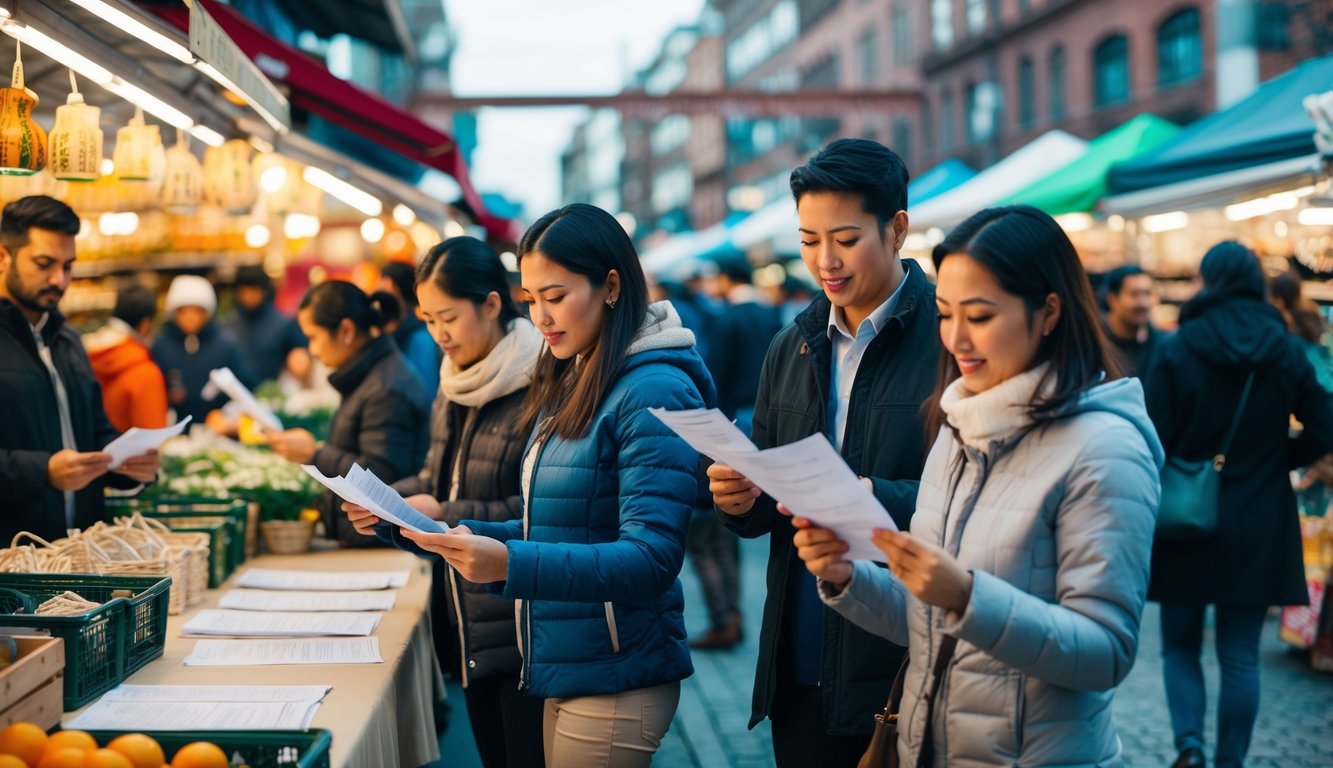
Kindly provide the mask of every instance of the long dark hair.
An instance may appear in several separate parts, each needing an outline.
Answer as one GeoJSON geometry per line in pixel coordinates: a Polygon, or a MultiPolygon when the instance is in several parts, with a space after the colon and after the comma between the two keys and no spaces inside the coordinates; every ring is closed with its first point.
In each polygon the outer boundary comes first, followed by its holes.
{"type": "Polygon", "coordinates": [[[1270,296],[1282,305],[1291,319],[1291,330],[1307,342],[1315,343],[1319,341],[1325,330],[1325,325],[1316,304],[1302,295],[1302,287],[1300,277],[1290,271],[1274,276],[1268,286],[1270,296]]]}
{"type": "Polygon", "coordinates": [[[383,329],[388,319],[382,308],[358,287],[349,282],[335,280],[322,283],[310,289],[303,298],[300,305],[301,310],[310,309],[312,323],[334,333],[344,319],[351,321],[359,334],[371,334],[372,330],[383,329]]]}
{"type": "MultiPolygon", "coordinates": [[[[1020,298],[1031,313],[1043,307],[1051,293],[1059,298],[1061,313],[1055,326],[1041,342],[1034,365],[1049,361],[1051,365],[1036,390],[1040,394],[1053,382],[1049,395],[1036,394],[1029,406],[1032,417],[1039,422],[1054,418],[1062,407],[1103,380],[1119,379],[1123,374],[1103,332],[1091,286],[1071,241],[1053,218],[1036,208],[1022,205],[984,209],[966,220],[932,251],[936,272],[948,257],[965,254],[989,271],[1005,292],[1020,298]]],[[[926,406],[930,440],[946,422],[939,404],[945,389],[961,375],[955,359],[946,349],[941,349],[937,388],[926,406]]]]}
{"type": "Polygon", "coordinates": [[[523,416],[529,423],[542,416],[550,417],[540,427],[540,437],[556,434],[569,440],[584,436],[601,402],[617,378],[631,342],[645,320],[649,301],[646,281],[634,244],[618,221],[608,212],[588,204],[573,204],[545,214],[528,229],[519,243],[519,260],[537,252],[575,274],[586,276],[596,289],[605,284],[611,270],[616,270],[620,279],[620,290],[614,309],[603,307],[604,317],[600,337],[579,365],[572,360],[557,360],[548,347],[539,355],[523,416]]]}
{"type": "Polygon", "coordinates": [[[501,301],[498,321],[503,331],[512,320],[522,316],[510,292],[506,269],[498,254],[484,242],[470,236],[460,236],[445,240],[432,248],[417,268],[415,275],[415,286],[430,282],[450,297],[467,300],[478,306],[484,304],[491,293],[496,293],[501,301]]]}

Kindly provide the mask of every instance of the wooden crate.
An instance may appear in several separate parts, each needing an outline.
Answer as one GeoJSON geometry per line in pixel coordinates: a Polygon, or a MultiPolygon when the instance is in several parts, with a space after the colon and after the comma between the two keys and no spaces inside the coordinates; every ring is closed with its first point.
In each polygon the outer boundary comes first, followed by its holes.
{"type": "Polygon", "coordinates": [[[20,650],[16,661],[0,671],[0,728],[16,722],[30,722],[48,730],[60,722],[63,711],[63,692],[65,661],[64,642],[61,638],[46,636],[14,636],[20,650]]]}

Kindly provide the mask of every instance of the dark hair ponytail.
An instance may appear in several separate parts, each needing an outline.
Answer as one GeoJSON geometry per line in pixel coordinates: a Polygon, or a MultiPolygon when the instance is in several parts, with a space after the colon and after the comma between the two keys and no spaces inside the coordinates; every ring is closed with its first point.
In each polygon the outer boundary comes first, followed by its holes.
{"type": "Polygon", "coordinates": [[[445,240],[431,249],[416,270],[415,281],[416,286],[429,282],[451,297],[468,300],[477,305],[483,304],[491,293],[498,294],[500,301],[500,314],[498,320],[502,329],[507,328],[510,322],[523,316],[510,294],[507,271],[498,254],[485,243],[474,237],[460,236],[445,240]]]}
{"type": "Polygon", "coordinates": [[[312,323],[333,333],[344,320],[351,320],[359,333],[368,334],[374,329],[382,329],[387,321],[386,315],[361,289],[349,282],[334,280],[316,286],[307,292],[300,305],[301,310],[310,309],[312,323]]]}

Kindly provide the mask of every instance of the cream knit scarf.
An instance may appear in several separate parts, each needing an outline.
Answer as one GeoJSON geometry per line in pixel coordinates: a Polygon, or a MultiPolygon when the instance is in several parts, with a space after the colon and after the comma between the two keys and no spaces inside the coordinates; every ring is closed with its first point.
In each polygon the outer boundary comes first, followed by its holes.
{"type": "MultiPolygon", "coordinates": [[[[987,390],[975,394],[966,389],[962,378],[956,379],[946,389],[941,398],[940,405],[950,425],[956,430],[965,444],[982,451],[995,441],[1009,437],[1031,423],[1030,406],[1042,377],[1049,367],[1049,362],[1043,364],[1010,378],[987,390]]],[[[1054,386],[1052,381],[1047,388],[1054,386]]]]}
{"type": "Polygon", "coordinates": [[[450,401],[466,407],[477,407],[527,387],[530,383],[543,340],[541,335],[528,319],[519,318],[510,322],[505,335],[486,357],[466,369],[461,369],[447,356],[441,366],[440,394],[450,401]]]}

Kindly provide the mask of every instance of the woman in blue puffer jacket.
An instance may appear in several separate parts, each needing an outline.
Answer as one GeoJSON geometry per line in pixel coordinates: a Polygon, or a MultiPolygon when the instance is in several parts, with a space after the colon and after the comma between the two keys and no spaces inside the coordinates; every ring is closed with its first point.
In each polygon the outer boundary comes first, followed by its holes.
{"type": "Polygon", "coordinates": [[[648,766],[679,704],[679,682],[692,673],[682,614],[684,597],[677,577],[683,561],[685,535],[697,487],[698,455],[647,410],[651,407],[678,410],[710,406],[715,399],[713,383],[694,347],[694,337],[667,302],[648,304],[646,282],[631,240],[610,213],[577,203],[545,215],[528,230],[520,244],[521,294],[546,342],[530,386],[527,413],[537,425],[525,456],[522,473],[523,519],[500,523],[464,522],[446,534],[401,534],[445,558],[466,580],[490,584],[502,597],[519,600],[519,634],[523,659],[519,686],[545,700],[544,737],[547,766],[648,766]]]}

